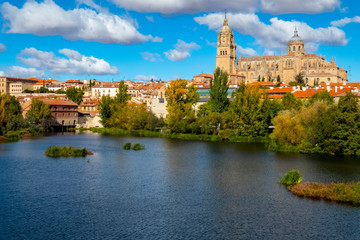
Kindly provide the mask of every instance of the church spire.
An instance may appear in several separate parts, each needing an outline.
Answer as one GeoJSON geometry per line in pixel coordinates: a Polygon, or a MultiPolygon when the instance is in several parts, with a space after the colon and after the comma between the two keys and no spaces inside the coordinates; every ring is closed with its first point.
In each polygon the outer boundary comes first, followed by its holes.
{"type": "Polygon", "coordinates": [[[294,36],[298,36],[298,31],[296,26],[295,25],[294,36]]]}
{"type": "Polygon", "coordinates": [[[226,16],[227,12],[226,8],[225,10],[225,15],[224,22],[224,26],[227,26],[228,25],[228,21],[226,16]]]}

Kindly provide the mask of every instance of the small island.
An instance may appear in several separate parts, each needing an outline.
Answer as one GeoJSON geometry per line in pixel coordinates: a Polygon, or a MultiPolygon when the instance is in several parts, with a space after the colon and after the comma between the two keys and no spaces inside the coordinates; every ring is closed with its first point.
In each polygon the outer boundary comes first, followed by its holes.
{"type": "Polygon", "coordinates": [[[302,178],[300,172],[296,170],[292,170],[284,175],[280,180],[280,183],[288,186],[288,190],[295,195],[300,197],[304,197],[316,199],[322,199],[332,201],[347,203],[359,206],[360,204],[360,182],[340,183],[334,183],[326,184],[313,182],[315,183],[306,182],[301,184],[302,178]]]}
{"type": "Polygon", "coordinates": [[[360,182],[340,183],[331,183],[329,184],[304,182],[306,183],[300,183],[289,187],[288,190],[294,194],[300,197],[305,197],[317,199],[321,199],[339,202],[348,203],[359,206],[360,204],[360,182]]]}
{"type": "Polygon", "coordinates": [[[93,153],[85,148],[64,147],[56,146],[52,146],[47,149],[44,155],[48,156],[49,157],[84,157],[88,155],[93,155],[93,153]]]}
{"type": "Polygon", "coordinates": [[[131,150],[129,149],[134,150],[144,150],[145,148],[146,147],[142,145],[138,143],[137,143],[132,146],[132,144],[128,142],[129,143],[126,143],[123,147],[124,150],[131,150]]]}

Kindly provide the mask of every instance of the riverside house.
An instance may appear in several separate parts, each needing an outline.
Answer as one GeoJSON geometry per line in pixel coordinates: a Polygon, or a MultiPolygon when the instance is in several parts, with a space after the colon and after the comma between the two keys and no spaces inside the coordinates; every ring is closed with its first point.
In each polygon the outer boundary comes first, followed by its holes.
{"type": "MultiPolygon", "coordinates": [[[[36,99],[40,101],[41,101],[50,106],[51,114],[51,116],[53,119],[51,126],[58,130],[63,130],[65,126],[65,128],[74,128],[78,122],[78,105],[72,101],[71,100],[53,99],[41,98],[36,99]]],[[[23,116],[25,117],[27,113],[30,109],[32,101],[27,101],[22,105],[23,111],[23,116]]]]}

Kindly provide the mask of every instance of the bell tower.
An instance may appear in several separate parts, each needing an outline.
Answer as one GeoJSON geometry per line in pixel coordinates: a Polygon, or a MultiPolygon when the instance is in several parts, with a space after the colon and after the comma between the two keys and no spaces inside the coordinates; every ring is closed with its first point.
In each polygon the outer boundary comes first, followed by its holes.
{"type": "Polygon", "coordinates": [[[228,25],[228,21],[226,16],[226,12],[225,11],[225,16],[224,23],[218,35],[217,46],[216,67],[218,67],[222,70],[227,72],[228,73],[236,73],[236,47],[233,33],[228,25]]]}

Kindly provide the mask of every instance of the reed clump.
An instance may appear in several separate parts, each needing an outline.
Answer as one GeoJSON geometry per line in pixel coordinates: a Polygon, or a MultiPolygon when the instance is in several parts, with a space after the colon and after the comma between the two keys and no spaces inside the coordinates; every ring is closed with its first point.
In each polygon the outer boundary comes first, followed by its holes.
{"type": "Polygon", "coordinates": [[[46,150],[45,155],[49,157],[84,157],[88,155],[93,155],[93,153],[85,148],[64,147],[57,146],[54,146],[50,147],[46,150]]]}

